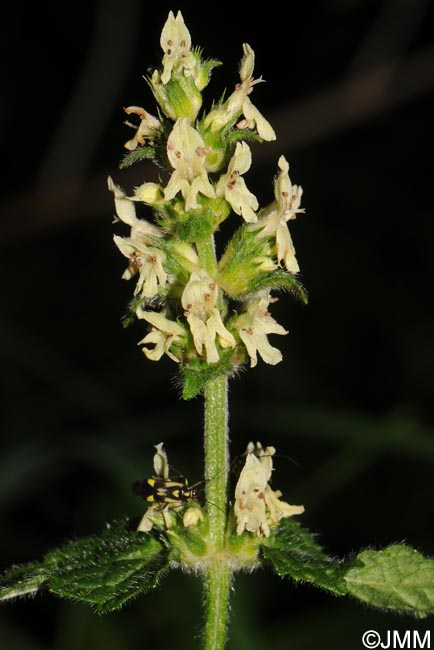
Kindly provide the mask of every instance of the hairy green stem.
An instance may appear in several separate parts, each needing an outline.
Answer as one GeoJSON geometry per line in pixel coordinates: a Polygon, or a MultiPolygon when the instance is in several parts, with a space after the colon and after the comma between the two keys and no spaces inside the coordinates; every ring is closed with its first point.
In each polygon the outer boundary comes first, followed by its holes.
{"type": "Polygon", "coordinates": [[[227,622],[229,610],[229,600],[232,572],[226,563],[217,557],[214,562],[209,565],[205,579],[206,609],[206,621],[204,635],[204,650],[222,650],[225,646],[227,635],[227,622]]]}
{"type": "MultiPolygon", "coordinates": [[[[210,380],[206,385],[204,391],[204,442],[206,493],[209,517],[210,560],[204,577],[206,602],[205,613],[204,650],[221,650],[225,647],[229,609],[229,597],[232,572],[224,558],[224,543],[226,526],[227,506],[228,458],[228,425],[227,378],[223,376],[210,380]]],[[[211,277],[215,277],[217,269],[214,241],[212,237],[197,243],[201,265],[211,277]]]]}
{"type": "Polygon", "coordinates": [[[210,541],[217,552],[223,548],[226,523],[227,490],[228,470],[228,433],[227,410],[227,377],[219,377],[208,382],[205,388],[205,464],[206,498],[208,503],[210,534],[210,541]]]}
{"type": "Polygon", "coordinates": [[[228,466],[228,430],[227,407],[227,377],[219,377],[208,382],[205,388],[205,463],[206,499],[208,503],[209,523],[210,551],[211,558],[205,574],[206,613],[204,646],[205,650],[222,650],[225,646],[229,605],[231,570],[223,553],[226,524],[228,466]]]}

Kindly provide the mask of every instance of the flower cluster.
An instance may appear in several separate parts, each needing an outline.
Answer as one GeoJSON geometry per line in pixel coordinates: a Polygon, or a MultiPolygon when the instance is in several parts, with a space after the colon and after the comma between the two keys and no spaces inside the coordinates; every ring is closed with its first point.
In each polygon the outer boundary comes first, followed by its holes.
{"type": "Polygon", "coordinates": [[[258,441],[255,446],[251,441],[247,447],[245,464],[241,472],[236,486],[234,510],[237,522],[237,534],[241,534],[245,530],[267,538],[270,534],[270,525],[277,525],[281,519],[304,513],[304,507],[291,505],[281,500],[282,493],[278,490],[274,492],[269,484],[273,469],[273,456],[276,452],[274,447],[263,448],[258,441]]]}
{"type": "Polygon", "coordinates": [[[287,160],[281,155],[274,185],[274,201],[261,209],[245,178],[253,161],[249,141],[272,141],[276,136],[271,126],[251,100],[251,94],[261,80],[253,77],[255,59],[253,49],[245,43],[239,70],[240,79],[233,92],[206,111],[202,109],[202,93],[219,61],[202,59],[201,51],[192,47],[190,34],[179,11],[176,17],[171,11],[161,33],[162,65],[147,80],[158,104],[158,118],[139,106],[125,108],[127,115],[139,120],[138,126],[127,122],[136,132],[125,144],[127,152],[123,167],[149,157],[163,170],[159,182],[145,182],[128,195],[109,178],[109,189],[113,192],[117,218],[130,229],[129,236],[114,235],[115,243],[128,262],[123,278],[136,280],[134,296],[129,308],[133,315],[148,324],[149,330],[140,342],[147,358],[155,361],[166,355],[180,366],[183,373],[193,368],[196,373],[208,373],[211,365],[215,374],[227,374],[246,360],[255,367],[258,355],[268,364],[277,364],[283,356],[268,340],[269,334],[286,335],[286,330],[271,317],[270,306],[275,300],[271,290],[289,289],[305,300],[305,294],[297,277],[299,269],[288,225],[300,211],[301,188],[291,184],[287,160]],[[220,260],[215,257],[214,236],[220,225],[233,212],[239,219],[239,225],[220,260]],[[153,216],[153,221],[147,221],[138,213],[145,206],[153,216]]]}
{"type": "Polygon", "coordinates": [[[152,502],[138,524],[137,531],[142,532],[148,532],[154,527],[165,529],[171,529],[174,525],[174,514],[178,512],[182,511],[182,522],[184,527],[188,527],[196,524],[203,519],[203,513],[199,505],[190,500],[183,498],[176,499],[174,495],[176,485],[179,491],[180,483],[169,480],[169,465],[167,455],[164,449],[164,444],[160,443],[155,446],[156,452],[153,460],[154,478],[148,480],[148,486],[152,483],[156,486],[161,485],[162,487],[156,489],[157,495],[160,494],[160,500],[156,501],[155,496],[148,497],[147,500],[152,502]],[[170,498],[163,498],[166,491],[170,498]]]}

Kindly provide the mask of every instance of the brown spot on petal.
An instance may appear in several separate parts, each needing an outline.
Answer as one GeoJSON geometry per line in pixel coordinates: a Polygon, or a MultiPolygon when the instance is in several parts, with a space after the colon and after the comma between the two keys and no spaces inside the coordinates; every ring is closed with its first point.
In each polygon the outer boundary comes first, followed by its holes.
{"type": "Polygon", "coordinates": [[[134,251],[130,256],[131,264],[134,270],[135,269],[140,269],[143,265],[143,261],[140,255],[137,251],[134,251]]]}
{"type": "Polygon", "coordinates": [[[210,147],[202,146],[198,146],[195,151],[195,152],[197,155],[202,157],[207,155],[211,150],[211,148],[210,147]]]}

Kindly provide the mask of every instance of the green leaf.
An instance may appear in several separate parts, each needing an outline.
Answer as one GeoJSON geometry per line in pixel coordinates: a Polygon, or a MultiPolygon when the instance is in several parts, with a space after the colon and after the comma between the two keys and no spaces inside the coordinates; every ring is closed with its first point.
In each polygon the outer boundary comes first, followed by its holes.
{"type": "Polygon", "coordinates": [[[7,600],[19,597],[30,596],[36,594],[47,582],[49,577],[46,569],[43,563],[34,562],[14,567],[3,574],[0,578],[0,600],[7,600]]]}
{"type": "Polygon", "coordinates": [[[404,545],[393,545],[379,551],[367,550],[357,555],[351,566],[344,576],[350,594],[365,602],[378,607],[412,613],[420,617],[424,617],[428,614],[434,614],[434,560],[426,558],[414,549],[404,545]]]}
{"type": "Polygon", "coordinates": [[[0,580],[0,600],[33,594],[46,585],[49,591],[59,596],[92,605],[100,614],[117,609],[129,600],[155,587],[163,571],[169,564],[167,549],[153,535],[135,532],[128,529],[128,519],[118,523],[108,525],[102,534],[75,540],[53,550],[46,555],[41,563],[33,563],[10,569],[0,580]]]}
{"type": "Polygon", "coordinates": [[[225,140],[227,144],[231,146],[242,140],[247,141],[262,143],[263,139],[259,135],[254,132],[250,130],[244,129],[231,129],[225,136],[225,140]]]}
{"type": "Polygon", "coordinates": [[[104,613],[117,609],[130,599],[148,591],[156,586],[162,571],[167,565],[167,555],[160,542],[151,535],[129,531],[124,524],[109,525],[101,535],[73,541],[49,553],[44,562],[55,567],[49,583],[50,591],[60,596],[94,605],[99,613],[104,613]]]}
{"type": "Polygon", "coordinates": [[[252,224],[246,224],[237,230],[232,237],[218,265],[219,271],[218,278],[219,284],[229,296],[237,300],[242,300],[259,291],[266,289],[285,289],[306,304],[308,300],[307,293],[299,279],[287,270],[277,267],[274,250],[267,238],[257,239],[257,231],[248,230],[252,224]],[[264,263],[268,262],[275,266],[274,270],[264,269],[264,263]]]}
{"type": "MultiPolygon", "coordinates": [[[[308,299],[307,292],[299,280],[292,274],[282,269],[277,269],[277,270],[261,274],[252,280],[252,281],[247,288],[245,295],[251,294],[261,290],[269,288],[282,289],[286,289],[303,303],[307,305],[308,299]]],[[[243,298],[243,296],[239,296],[239,298],[243,298]]]]}
{"type": "Polygon", "coordinates": [[[126,154],[125,155],[119,165],[119,169],[124,169],[129,167],[136,163],[140,162],[146,159],[155,159],[155,151],[153,147],[149,146],[144,146],[136,149],[126,154]]]}
{"type": "Polygon", "coordinates": [[[310,534],[305,530],[292,518],[281,519],[279,526],[262,547],[263,556],[271,562],[276,572],[281,576],[287,575],[297,581],[306,581],[328,590],[338,595],[346,595],[347,589],[343,576],[345,567],[337,561],[328,557],[310,534]]]}

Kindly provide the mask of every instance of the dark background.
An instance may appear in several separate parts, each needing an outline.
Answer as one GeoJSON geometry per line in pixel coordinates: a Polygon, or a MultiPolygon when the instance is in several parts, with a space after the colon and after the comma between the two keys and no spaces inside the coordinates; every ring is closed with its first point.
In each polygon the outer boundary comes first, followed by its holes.
{"type": "MultiPolygon", "coordinates": [[[[213,73],[205,105],[236,83],[242,41],[256,49],[256,73],[268,81],[256,87],[252,100],[275,126],[278,142],[254,146],[254,165],[245,178],[263,205],[272,200],[272,181],[281,152],[289,159],[292,182],[303,185],[305,213],[291,227],[304,282],[311,298],[307,308],[284,296],[272,312],[291,334],[271,340],[285,355],[278,367],[258,366],[230,383],[232,454],[242,452],[250,439],[277,446],[280,458],[274,480],[289,502],[306,506],[301,522],[315,532],[330,554],[345,558],[361,547],[379,547],[404,540],[427,554],[434,554],[432,524],[434,512],[433,303],[433,181],[434,81],[433,4],[424,0],[323,0],[315,2],[277,4],[178,3],[105,0],[73,3],[55,11],[50,3],[9,3],[3,8],[1,130],[2,140],[0,365],[2,450],[0,458],[1,567],[35,558],[66,539],[99,531],[105,522],[125,514],[138,518],[144,508],[130,493],[130,482],[151,472],[152,445],[165,440],[170,460],[194,482],[202,479],[201,398],[183,404],[175,380],[175,365],[166,358],[156,365],[145,359],[136,344],[144,333],[139,324],[125,331],[119,323],[134,286],[121,280],[125,262],[112,243],[114,206],[105,184],[109,173],[127,190],[155,174],[146,164],[119,173],[117,165],[129,134],[121,107],[138,103],[153,113],[155,105],[142,75],[160,62],[159,35],[169,10],[181,8],[194,43],[225,64],[213,73]]],[[[147,647],[176,650],[193,647],[200,632],[201,586],[195,578],[171,573],[158,590],[116,614],[99,619],[86,608],[44,597],[3,607],[0,622],[0,647],[15,650],[122,650],[147,647]]],[[[429,623],[374,611],[348,600],[337,600],[310,587],[296,586],[263,572],[236,578],[230,648],[240,650],[338,648],[359,648],[364,629],[429,629],[429,623]]]]}

